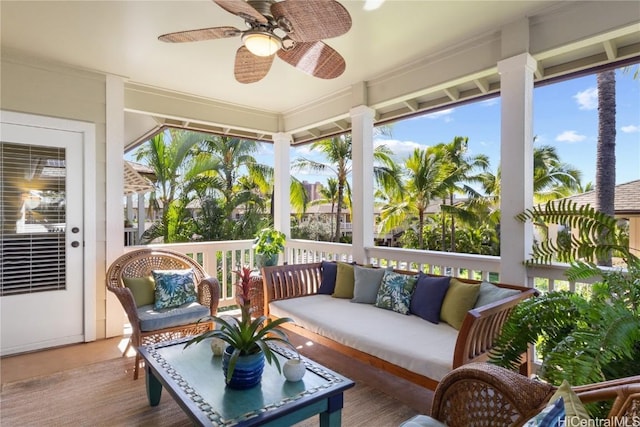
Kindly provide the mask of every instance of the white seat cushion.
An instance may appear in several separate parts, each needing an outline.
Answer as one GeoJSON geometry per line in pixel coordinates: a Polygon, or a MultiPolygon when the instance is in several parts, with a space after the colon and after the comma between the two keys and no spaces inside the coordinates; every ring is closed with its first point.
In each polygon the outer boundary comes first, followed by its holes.
{"type": "Polygon", "coordinates": [[[445,323],[433,324],[415,315],[406,315],[378,308],[372,305],[353,303],[346,299],[333,298],[327,295],[313,295],[271,302],[269,308],[271,314],[278,317],[292,317],[297,325],[345,345],[375,356],[411,371],[438,381],[452,370],[453,357],[458,331],[445,323]]]}

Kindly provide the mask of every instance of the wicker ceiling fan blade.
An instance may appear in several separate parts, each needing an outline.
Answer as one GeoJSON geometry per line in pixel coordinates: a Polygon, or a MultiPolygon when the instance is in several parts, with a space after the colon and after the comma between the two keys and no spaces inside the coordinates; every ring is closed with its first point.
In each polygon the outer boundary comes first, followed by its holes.
{"type": "Polygon", "coordinates": [[[223,27],[216,27],[176,32],[165,34],[158,37],[158,40],[165,42],[177,43],[209,40],[233,37],[241,35],[242,31],[236,28],[228,26],[223,27]]]}
{"type": "Polygon", "coordinates": [[[264,78],[270,70],[275,55],[267,56],[258,56],[251,53],[245,46],[242,46],[237,50],[235,62],[234,73],[237,81],[241,83],[254,83],[264,78]]]}
{"type": "Polygon", "coordinates": [[[321,41],[307,43],[297,43],[294,48],[287,50],[281,50],[277,53],[279,58],[300,70],[313,76],[324,79],[332,79],[341,75],[344,71],[346,66],[344,58],[335,50],[321,41]]]}
{"type": "Polygon", "coordinates": [[[255,22],[263,24],[267,24],[268,22],[267,18],[260,13],[253,7],[246,2],[246,0],[214,0],[215,3],[225,10],[240,17],[245,20],[251,22],[255,22]]]}
{"type": "Polygon", "coordinates": [[[334,0],[286,0],[274,3],[271,7],[271,11],[277,22],[284,21],[289,28],[288,36],[296,42],[311,42],[339,36],[348,32],[352,25],[352,21],[349,13],[344,6],[334,0]]]}

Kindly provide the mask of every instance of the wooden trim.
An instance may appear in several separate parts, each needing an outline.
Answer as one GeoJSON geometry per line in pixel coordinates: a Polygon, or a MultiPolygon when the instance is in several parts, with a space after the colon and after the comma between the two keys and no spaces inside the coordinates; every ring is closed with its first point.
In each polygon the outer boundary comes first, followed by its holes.
{"type": "MultiPolygon", "coordinates": [[[[453,369],[468,363],[486,361],[489,357],[489,352],[513,308],[521,301],[536,294],[535,289],[509,284],[495,284],[500,287],[518,290],[520,293],[479,308],[470,310],[466,315],[458,335],[452,359],[453,369]]],[[[275,319],[269,312],[269,302],[316,294],[320,286],[322,276],[321,271],[321,263],[309,263],[278,266],[264,267],[262,271],[264,300],[263,305],[263,314],[275,319]]],[[[293,324],[285,324],[283,327],[312,340],[370,365],[384,370],[392,374],[433,390],[438,385],[438,381],[416,373],[359,350],[352,348],[293,324]]],[[[480,283],[481,281],[462,278],[456,279],[468,283],[480,283]]],[[[528,358],[523,357],[523,370],[529,370],[528,358]]],[[[408,274],[417,274],[417,272],[397,270],[398,272],[408,274]]]]}

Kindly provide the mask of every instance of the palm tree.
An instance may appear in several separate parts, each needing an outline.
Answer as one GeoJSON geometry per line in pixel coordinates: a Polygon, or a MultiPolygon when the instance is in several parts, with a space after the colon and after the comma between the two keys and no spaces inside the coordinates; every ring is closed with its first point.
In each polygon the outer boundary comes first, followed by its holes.
{"type": "Polygon", "coordinates": [[[153,169],[157,177],[156,184],[160,194],[156,197],[162,202],[163,214],[162,223],[156,224],[144,233],[143,237],[144,241],[150,241],[157,237],[162,237],[166,243],[185,240],[189,233],[185,230],[186,222],[185,209],[189,201],[189,189],[185,187],[185,176],[191,175],[193,170],[199,167],[198,162],[194,160],[195,146],[204,139],[202,134],[175,129],[170,129],[154,136],[136,152],[136,160],[144,162],[153,169]]]}
{"type": "MultiPolygon", "coordinates": [[[[450,251],[455,252],[455,216],[464,216],[466,213],[464,208],[454,206],[454,196],[456,193],[461,194],[465,194],[471,199],[481,197],[481,194],[470,185],[472,183],[481,183],[481,174],[475,174],[476,170],[486,171],[489,166],[489,160],[488,156],[482,154],[473,156],[467,155],[468,145],[468,137],[464,137],[456,136],[451,142],[438,144],[434,147],[447,162],[447,175],[444,179],[444,183],[449,201],[449,205],[443,202],[442,211],[451,214],[450,241],[450,251]]],[[[443,220],[442,236],[443,240],[442,248],[447,247],[444,243],[445,237],[444,221],[443,220]]]]}
{"type": "Polygon", "coordinates": [[[533,179],[534,203],[540,203],[568,196],[580,192],[581,171],[566,163],[561,162],[556,149],[552,146],[545,145],[540,147],[534,148],[534,175],[533,179]]]}
{"type": "Polygon", "coordinates": [[[430,147],[426,149],[415,149],[411,156],[406,159],[404,166],[406,182],[402,192],[391,193],[381,211],[381,232],[386,233],[403,224],[407,225],[409,220],[417,217],[418,225],[417,230],[418,248],[424,249],[424,239],[425,215],[430,202],[443,194],[446,169],[444,159],[440,156],[438,151],[430,147]]]}
{"type": "Polygon", "coordinates": [[[179,189],[182,185],[181,177],[188,167],[188,163],[194,154],[194,147],[203,140],[203,135],[196,133],[170,128],[167,132],[158,133],[136,151],[135,155],[137,161],[142,161],[153,170],[157,178],[156,184],[160,193],[157,197],[166,207],[174,200],[179,189]]]}
{"type": "MultiPolygon", "coordinates": [[[[342,201],[346,199],[348,209],[351,205],[350,188],[348,179],[352,169],[352,140],[351,133],[339,136],[315,141],[311,146],[311,150],[323,153],[328,162],[324,163],[302,157],[295,159],[292,165],[293,170],[310,169],[317,172],[333,172],[337,181],[337,190],[336,222],[333,241],[340,241],[341,218],[343,205],[342,201]]],[[[400,186],[400,180],[395,163],[392,159],[390,150],[385,146],[381,145],[374,149],[374,159],[377,163],[373,172],[377,182],[386,187],[391,187],[393,182],[400,186]]]]}
{"type": "MultiPolygon", "coordinates": [[[[596,166],[596,204],[598,211],[610,216],[614,215],[615,184],[616,166],[615,152],[616,140],[616,109],[615,70],[607,70],[597,74],[598,98],[598,136],[596,166]]],[[[598,258],[598,265],[611,266],[612,261],[610,255],[598,258]]],[[[603,241],[607,236],[602,236],[603,241]]]]}

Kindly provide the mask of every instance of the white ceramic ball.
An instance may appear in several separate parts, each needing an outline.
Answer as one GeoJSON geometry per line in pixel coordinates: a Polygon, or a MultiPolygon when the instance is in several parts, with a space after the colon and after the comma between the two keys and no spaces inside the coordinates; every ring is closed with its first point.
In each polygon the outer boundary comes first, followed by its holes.
{"type": "Polygon", "coordinates": [[[301,380],[306,372],[306,368],[303,361],[300,359],[290,359],[283,365],[283,373],[287,381],[296,382],[301,380]]]}

